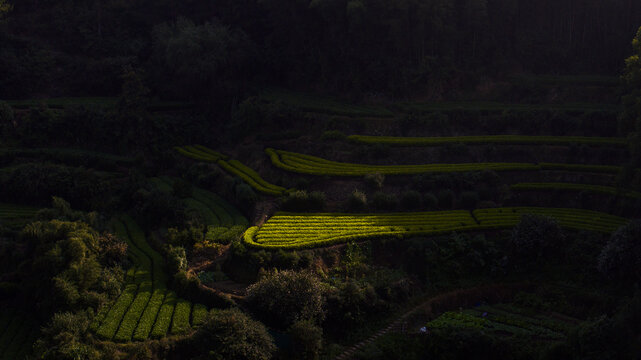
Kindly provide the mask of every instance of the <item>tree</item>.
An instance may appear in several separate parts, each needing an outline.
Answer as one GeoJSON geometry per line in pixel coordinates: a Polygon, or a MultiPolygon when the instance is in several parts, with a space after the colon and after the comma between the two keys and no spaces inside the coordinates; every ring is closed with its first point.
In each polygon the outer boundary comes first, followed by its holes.
{"type": "Polygon", "coordinates": [[[307,320],[318,321],[323,319],[324,298],[321,283],[317,277],[309,272],[280,271],[276,272],[252,285],[247,290],[246,302],[251,310],[268,324],[285,330],[295,322],[301,320],[307,320]]]}
{"type": "Polygon", "coordinates": [[[513,230],[511,239],[515,249],[516,254],[521,257],[529,259],[534,259],[542,257],[544,255],[549,255],[550,251],[563,242],[564,235],[556,220],[550,217],[537,215],[526,214],[522,216],[521,220],[513,230]]]}
{"type": "Polygon", "coordinates": [[[200,355],[194,359],[229,360],[270,360],[276,349],[272,338],[263,324],[254,320],[236,308],[224,310],[214,310],[208,317],[206,321],[193,336],[193,340],[188,340],[190,349],[200,355]]]}
{"type": "Polygon", "coordinates": [[[641,280],[641,220],[636,220],[618,229],[611,237],[608,243],[605,245],[598,258],[598,268],[601,273],[611,278],[641,280]]]}

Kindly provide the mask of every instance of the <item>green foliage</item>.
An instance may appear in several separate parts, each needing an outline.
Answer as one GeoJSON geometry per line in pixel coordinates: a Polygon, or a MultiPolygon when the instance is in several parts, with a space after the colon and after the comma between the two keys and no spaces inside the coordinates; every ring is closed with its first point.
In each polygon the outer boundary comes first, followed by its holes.
{"type": "Polygon", "coordinates": [[[323,333],[322,329],[313,322],[308,320],[301,321],[297,321],[289,328],[288,333],[290,335],[292,343],[291,354],[292,352],[292,358],[303,360],[318,360],[321,349],[322,349],[323,333]]]}
{"type": "Polygon", "coordinates": [[[261,227],[250,227],[243,236],[245,244],[259,248],[286,249],[309,248],[348,242],[354,240],[371,240],[385,238],[389,239],[419,235],[433,235],[454,232],[505,229],[510,229],[517,225],[524,214],[544,215],[555,219],[561,227],[578,230],[585,230],[610,234],[620,226],[627,223],[627,219],[599,212],[579,209],[558,208],[514,207],[512,208],[496,208],[478,209],[473,211],[474,217],[467,211],[459,210],[410,213],[352,214],[330,213],[303,214],[289,213],[278,213],[271,218],[261,227]]]}
{"type": "Polygon", "coordinates": [[[355,212],[364,211],[367,205],[367,199],[366,194],[358,190],[354,190],[350,195],[347,201],[347,209],[355,212]]]}
{"type": "Polygon", "coordinates": [[[517,255],[524,259],[536,259],[549,254],[554,248],[558,247],[558,243],[563,242],[565,236],[562,232],[561,228],[555,219],[547,216],[525,214],[513,230],[511,239],[517,255]]]}
{"type": "Polygon", "coordinates": [[[562,145],[580,144],[624,147],[628,144],[625,138],[592,137],[570,136],[536,136],[514,135],[496,135],[474,136],[442,137],[400,137],[378,136],[351,135],[347,138],[352,142],[370,144],[384,144],[392,146],[439,146],[447,144],[533,144],[543,145],[545,144],[562,145]]]}
{"type": "Polygon", "coordinates": [[[287,171],[313,175],[342,176],[363,176],[368,174],[377,173],[385,175],[405,175],[430,173],[466,172],[487,170],[500,171],[521,171],[554,170],[593,172],[616,173],[622,168],[618,166],[598,165],[568,164],[544,163],[537,164],[527,163],[477,163],[443,164],[403,165],[371,165],[336,162],[309,155],[268,148],[266,152],[275,166],[287,171]]]}
{"type": "Polygon", "coordinates": [[[281,208],[286,211],[294,211],[303,212],[307,211],[311,212],[315,212],[324,210],[325,204],[325,194],[317,191],[309,193],[303,190],[298,190],[289,193],[282,201],[281,208]]]}
{"type": "Polygon", "coordinates": [[[179,299],[176,304],[174,311],[170,330],[172,334],[176,335],[180,334],[184,334],[189,331],[190,327],[190,316],[192,304],[188,301],[183,299],[179,299]]]}
{"type": "Polygon", "coordinates": [[[226,310],[215,310],[209,315],[204,323],[185,347],[190,349],[190,353],[196,355],[193,359],[232,360],[267,360],[271,359],[276,349],[272,338],[263,324],[252,319],[238,309],[230,309],[226,310]]]}
{"type": "Polygon", "coordinates": [[[383,188],[385,177],[383,174],[379,173],[374,173],[372,174],[367,174],[364,176],[364,180],[366,185],[373,189],[379,190],[383,188]]]}
{"type": "Polygon", "coordinates": [[[318,278],[314,275],[306,271],[298,272],[286,270],[274,273],[252,285],[247,290],[246,303],[255,315],[269,324],[285,330],[297,321],[304,320],[319,321],[323,319],[323,306],[324,302],[322,286],[318,278]]]}
{"type": "Polygon", "coordinates": [[[613,233],[609,241],[603,248],[598,258],[598,267],[599,271],[610,278],[619,279],[626,279],[641,280],[641,243],[638,241],[641,236],[641,221],[637,220],[623,226],[613,233]]]}

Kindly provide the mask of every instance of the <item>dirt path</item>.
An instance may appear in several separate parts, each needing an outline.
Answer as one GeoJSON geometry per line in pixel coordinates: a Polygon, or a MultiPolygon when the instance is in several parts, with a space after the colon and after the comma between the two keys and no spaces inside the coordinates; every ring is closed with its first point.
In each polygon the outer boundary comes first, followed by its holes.
{"type": "Polygon", "coordinates": [[[344,360],[351,359],[354,354],[365,346],[373,342],[388,333],[396,331],[398,332],[405,331],[404,327],[409,317],[419,311],[423,311],[430,316],[461,307],[470,306],[481,299],[492,302],[496,302],[510,298],[518,291],[533,286],[529,283],[519,283],[517,284],[497,284],[478,286],[473,288],[456,290],[437,295],[416,306],[398,317],[383,328],[368,338],[348,348],[341,354],[334,358],[337,360],[344,360]]]}

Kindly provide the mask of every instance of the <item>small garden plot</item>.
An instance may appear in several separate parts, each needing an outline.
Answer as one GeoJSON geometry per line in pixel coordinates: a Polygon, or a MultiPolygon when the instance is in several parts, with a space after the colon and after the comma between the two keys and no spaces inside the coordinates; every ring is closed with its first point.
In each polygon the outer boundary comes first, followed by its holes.
{"type": "Polygon", "coordinates": [[[253,188],[258,191],[265,194],[277,196],[285,194],[288,190],[283,187],[272,184],[264,180],[257,172],[243,164],[240,161],[228,158],[222,154],[200,145],[195,146],[175,147],[176,150],[183,155],[199,161],[213,162],[217,164],[226,171],[240,178],[253,188]]]}
{"type": "Polygon", "coordinates": [[[492,335],[504,337],[523,337],[533,340],[554,341],[563,340],[579,321],[563,316],[552,316],[542,313],[537,313],[531,310],[508,305],[501,304],[491,306],[480,306],[475,308],[458,311],[448,312],[429,322],[426,327],[428,332],[449,328],[479,330],[492,335]]]}

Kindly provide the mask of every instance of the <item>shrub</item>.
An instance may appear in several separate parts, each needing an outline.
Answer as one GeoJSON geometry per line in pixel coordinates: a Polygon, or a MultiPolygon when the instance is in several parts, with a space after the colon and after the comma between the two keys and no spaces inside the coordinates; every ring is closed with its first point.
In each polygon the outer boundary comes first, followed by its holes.
{"type": "Polygon", "coordinates": [[[308,194],[305,190],[299,190],[291,193],[284,199],[281,205],[282,209],[286,211],[301,212],[307,211],[314,212],[322,211],[325,206],[325,194],[321,192],[313,192],[308,194]]]}
{"type": "Polygon", "coordinates": [[[395,210],[398,204],[398,200],[394,194],[388,194],[381,192],[377,192],[372,196],[371,203],[374,209],[381,211],[391,211],[395,210]]]}
{"type": "Polygon", "coordinates": [[[434,194],[430,193],[425,193],[422,200],[423,202],[423,206],[427,209],[432,210],[437,209],[438,205],[438,200],[437,198],[434,194]]]}
{"type": "Polygon", "coordinates": [[[288,331],[292,342],[291,353],[293,354],[292,358],[303,360],[317,360],[322,346],[322,341],[323,333],[322,329],[311,321],[307,320],[302,320],[294,323],[288,331]]]}
{"type": "Polygon", "coordinates": [[[246,303],[254,314],[269,324],[281,329],[286,329],[298,320],[308,320],[317,321],[322,320],[324,303],[323,292],[320,280],[310,272],[296,272],[287,270],[274,273],[252,285],[247,290],[246,303]]]}
{"type": "Polygon", "coordinates": [[[460,202],[462,207],[468,209],[474,209],[479,201],[479,196],[477,192],[471,191],[466,191],[461,193],[460,202]]]}
{"type": "MultiPolygon", "coordinates": [[[[193,359],[257,360],[270,360],[276,349],[272,338],[263,324],[252,319],[241,311],[237,309],[229,309],[227,310],[215,310],[210,313],[206,320],[191,339],[186,340],[185,349],[199,355],[193,359]]],[[[181,357],[185,355],[181,353],[181,357]]]]}
{"type": "Polygon", "coordinates": [[[358,190],[354,190],[349,197],[347,201],[347,209],[351,211],[355,211],[356,212],[365,210],[367,203],[367,199],[366,194],[358,190]]]}
{"type": "Polygon", "coordinates": [[[324,132],[321,136],[321,140],[324,141],[335,141],[344,140],[347,136],[342,132],[338,130],[329,130],[324,132]]]}
{"type": "Polygon", "coordinates": [[[598,270],[605,275],[611,278],[635,279],[637,280],[641,279],[641,221],[637,220],[619,228],[611,237],[607,244],[603,248],[598,258],[598,270]]]}
{"type": "Polygon", "coordinates": [[[550,253],[552,249],[559,246],[562,242],[564,238],[563,232],[558,223],[555,219],[548,216],[524,214],[520,221],[512,231],[511,240],[516,254],[522,258],[531,259],[539,258],[550,253]]]}
{"type": "Polygon", "coordinates": [[[400,203],[403,208],[409,210],[413,210],[417,209],[421,207],[421,196],[419,192],[413,190],[409,190],[402,194],[400,203]]]}
{"type": "Polygon", "coordinates": [[[438,192],[437,196],[439,208],[444,209],[449,209],[453,208],[454,202],[454,193],[453,191],[449,189],[445,189],[438,192]]]}
{"type": "Polygon", "coordinates": [[[373,189],[379,190],[383,188],[385,177],[383,174],[379,173],[374,173],[372,174],[366,174],[364,177],[365,184],[369,187],[373,189]]]}

